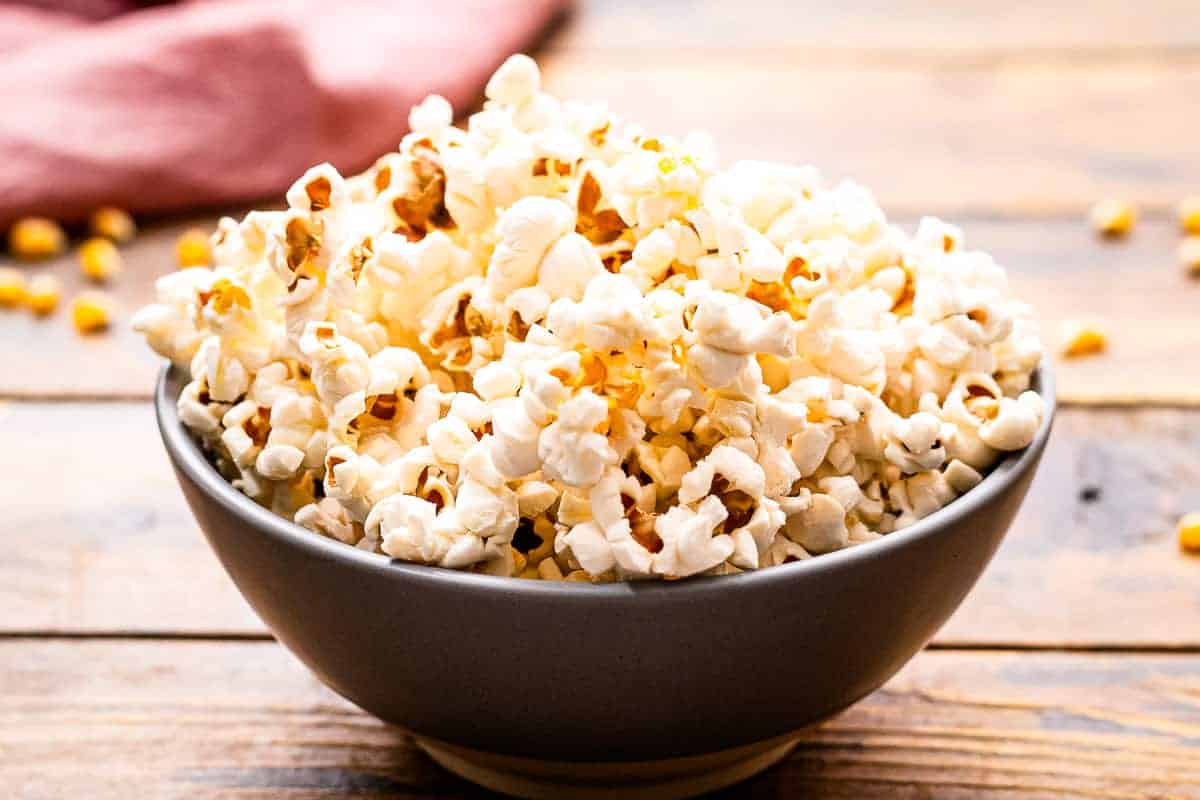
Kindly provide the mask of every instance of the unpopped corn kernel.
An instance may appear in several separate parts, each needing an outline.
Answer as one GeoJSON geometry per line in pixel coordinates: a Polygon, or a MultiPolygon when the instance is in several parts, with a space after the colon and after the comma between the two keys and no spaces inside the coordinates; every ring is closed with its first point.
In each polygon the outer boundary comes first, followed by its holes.
{"type": "Polygon", "coordinates": [[[107,295],[101,292],[93,291],[85,291],[76,297],[72,304],[72,320],[77,331],[83,334],[89,334],[103,331],[109,327],[113,313],[113,304],[107,295]]]}
{"type": "Polygon", "coordinates": [[[1179,520],[1177,528],[1179,546],[1184,550],[1191,553],[1200,553],[1200,512],[1191,512],[1186,514],[1179,520]]]}
{"type": "Polygon", "coordinates": [[[178,266],[182,268],[208,266],[211,261],[211,251],[208,234],[200,228],[192,228],[181,234],[176,244],[176,255],[178,266]]]}
{"type": "Polygon", "coordinates": [[[1089,217],[1091,225],[1096,232],[1106,237],[1123,237],[1131,231],[1137,220],[1137,212],[1135,207],[1128,202],[1110,199],[1098,202],[1092,207],[1089,217]]]}
{"type": "Polygon", "coordinates": [[[50,219],[41,217],[28,217],[15,221],[8,234],[9,250],[13,257],[28,261],[45,259],[57,256],[65,250],[67,242],[66,234],[58,223],[50,219]]]}
{"type": "Polygon", "coordinates": [[[80,267],[84,276],[96,282],[106,282],[117,276],[122,271],[123,259],[115,244],[107,238],[99,237],[94,237],[84,242],[80,247],[78,255],[80,267]]]}
{"type": "Polygon", "coordinates": [[[27,300],[28,294],[28,285],[24,274],[16,268],[6,267],[8,268],[0,268],[0,307],[11,308],[24,304],[27,300]]]}
{"type": "Polygon", "coordinates": [[[1177,217],[1182,230],[1186,233],[1193,234],[1200,234],[1200,195],[1190,195],[1182,200],[1177,209],[1177,217]]]}
{"type": "Polygon", "coordinates": [[[1189,276],[1200,276],[1200,235],[1187,235],[1180,243],[1177,249],[1177,255],[1180,265],[1189,276]]]}
{"type": "Polygon", "coordinates": [[[111,206],[97,209],[91,216],[89,220],[89,228],[92,235],[106,238],[116,243],[127,243],[135,237],[137,230],[136,224],[131,216],[124,210],[111,206]]]}
{"type": "Polygon", "coordinates": [[[1104,352],[1107,348],[1107,337],[1105,333],[1100,327],[1093,323],[1082,321],[1073,320],[1063,323],[1060,336],[1062,344],[1062,353],[1065,357],[1072,358],[1099,354],[1104,352]]]}
{"type": "Polygon", "coordinates": [[[61,297],[61,283],[55,276],[48,274],[36,275],[30,282],[28,293],[28,303],[33,313],[39,316],[50,315],[57,307],[61,297]]]}

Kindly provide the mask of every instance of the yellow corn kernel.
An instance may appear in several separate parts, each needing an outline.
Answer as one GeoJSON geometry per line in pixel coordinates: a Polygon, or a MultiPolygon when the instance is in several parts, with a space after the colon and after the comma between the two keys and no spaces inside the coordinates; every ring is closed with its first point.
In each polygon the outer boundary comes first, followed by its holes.
{"type": "Polygon", "coordinates": [[[28,293],[28,303],[33,313],[39,316],[49,315],[56,309],[61,297],[61,283],[54,275],[44,274],[35,277],[30,281],[28,293]]]}
{"type": "Polygon", "coordinates": [[[176,245],[177,262],[180,268],[208,266],[211,260],[211,256],[208,233],[200,229],[195,228],[185,231],[179,238],[176,245]]]}
{"type": "Polygon", "coordinates": [[[109,327],[113,313],[112,301],[103,292],[85,291],[76,297],[72,305],[72,319],[77,331],[83,334],[89,334],[105,330],[109,327]]]}
{"type": "Polygon", "coordinates": [[[1090,221],[1093,228],[1099,234],[1109,237],[1120,237],[1130,233],[1137,220],[1137,211],[1132,204],[1122,201],[1109,199],[1098,202],[1092,208],[1090,214],[1090,221]]]}
{"type": "Polygon", "coordinates": [[[105,282],[113,278],[122,271],[122,257],[113,242],[106,238],[98,237],[93,237],[82,244],[78,252],[80,266],[83,274],[89,279],[100,282],[105,282]]]}
{"type": "Polygon", "coordinates": [[[1200,512],[1192,512],[1186,514],[1179,520],[1177,529],[1179,545],[1185,552],[1200,553],[1200,512]]]}
{"type": "Polygon", "coordinates": [[[27,301],[28,288],[25,276],[18,270],[14,268],[0,268],[0,307],[10,308],[22,305],[27,301]]]}
{"type": "Polygon", "coordinates": [[[1190,195],[1181,200],[1177,208],[1177,218],[1181,228],[1185,233],[1194,234],[1200,234],[1200,195],[1190,195]]]}
{"type": "Polygon", "coordinates": [[[1200,235],[1187,235],[1180,243],[1177,250],[1177,256],[1180,264],[1187,273],[1192,276],[1200,277],[1200,235]]]}
{"type": "Polygon", "coordinates": [[[118,243],[125,243],[130,241],[135,237],[137,230],[136,224],[131,216],[124,210],[114,207],[102,207],[93,212],[89,221],[89,228],[93,236],[103,237],[118,243]]]}
{"type": "Polygon", "coordinates": [[[1099,354],[1107,349],[1107,336],[1098,326],[1087,322],[1075,321],[1069,321],[1063,324],[1061,338],[1063,355],[1068,358],[1099,354]]]}
{"type": "Polygon", "coordinates": [[[28,261],[50,258],[60,254],[65,250],[67,241],[65,233],[59,224],[50,219],[39,217],[28,217],[16,221],[8,232],[9,251],[15,258],[28,261]]]}

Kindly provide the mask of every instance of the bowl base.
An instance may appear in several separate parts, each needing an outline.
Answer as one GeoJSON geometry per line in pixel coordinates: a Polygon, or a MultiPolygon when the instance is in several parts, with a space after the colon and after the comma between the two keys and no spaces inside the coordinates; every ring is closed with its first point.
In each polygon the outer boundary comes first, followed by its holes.
{"type": "Polygon", "coordinates": [[[741,747],[695,756],[652,761],[587,763],[549,761],[487,753],[421,737],[416,737],[416,744],[434,761],[449,772],[493,791],[529,800],[679,800],[730,786],[769,768],[787,756],[797,743],[799,734],[794,733],[741,747]]]}

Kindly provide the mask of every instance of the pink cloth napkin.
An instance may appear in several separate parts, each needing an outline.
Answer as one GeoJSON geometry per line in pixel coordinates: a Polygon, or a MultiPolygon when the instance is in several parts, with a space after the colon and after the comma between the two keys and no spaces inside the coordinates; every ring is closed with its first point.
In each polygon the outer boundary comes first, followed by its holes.
{"type": "Polygon", "coordinates": [[[477,100],[490,73],[508,54],[527,48],[568,0],[340,0],[207,0],[129,11],[139,4],[115,0],[76,0],[59,4],[0,5],[0,226],[19,216],[38,213],[65,220],[79,219],[100,204],[113,204],[142,213],[259,199],[282,191],[310,165],[326,160],[346,172],[363,168],[396,145],[406,131],[408,109],[431,91],[444,95],[460,112],[477,100]]]}

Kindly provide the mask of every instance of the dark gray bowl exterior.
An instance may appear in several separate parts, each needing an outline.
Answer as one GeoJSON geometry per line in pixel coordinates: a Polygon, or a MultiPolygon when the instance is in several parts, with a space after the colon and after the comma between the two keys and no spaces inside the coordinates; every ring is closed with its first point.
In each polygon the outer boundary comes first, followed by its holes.
{"type": "Polygon", "coordinates": [[[179,370],[164,370],[155,395],[159,426],[181,486],[204,533],[238,588],[276,637],[331,688],[369,712],[427,737],[494,753],[568,761],[646,760],[706,753],[776,737],[832,715],[879,687],[925,644],[958,606],[994,553],[1026,493],[1049,436],[1055,390],[1047,369],[1040,373],[1040,388],[1049,405],[1045,423],[1031,447],[1004,460],[979,487],[925,520],[873,543],[759,572],[666,583],[608,584],[549,583],[483,576],[396,562],[312,534],[264,510],[232,488],[205,460],[176,417],[175,402],[183,377],[179,370]]]}

